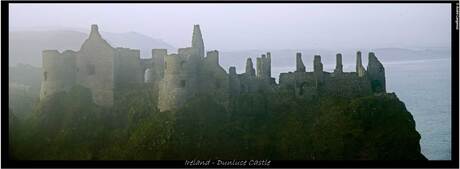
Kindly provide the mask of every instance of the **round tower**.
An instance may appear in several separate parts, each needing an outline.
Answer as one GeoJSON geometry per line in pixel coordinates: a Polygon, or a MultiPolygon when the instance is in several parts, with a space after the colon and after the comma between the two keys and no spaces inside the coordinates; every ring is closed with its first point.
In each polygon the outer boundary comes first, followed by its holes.
{"type": "Polygon", "coordinates": [[[49,96],[58,92],[70,90],[76,83],[76,56],[75,58],[76,52],[68,50],[63,52],[62,54],[55,50],[46,50],[42,52],[43,65],[42,84],[40,94],[40,98],[41,100],[49,96]]]}
{"type": "Polygon", "coordinates": [[[186,69],[186,60],[178,54],[170,54],[165,57],[164,68],[164,78],[160,82],[160,86],[158,107],[160,111],[164,111],[174,109],[179,107],[183,105],[188,97],[188,90],[190,83],[186,69]]]}

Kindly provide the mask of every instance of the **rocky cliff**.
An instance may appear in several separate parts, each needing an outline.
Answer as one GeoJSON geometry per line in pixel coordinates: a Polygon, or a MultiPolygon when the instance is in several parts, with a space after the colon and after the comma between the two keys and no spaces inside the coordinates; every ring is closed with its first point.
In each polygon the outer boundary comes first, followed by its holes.
{"type": "Polygon", "coordinates": [[[57,94],[47,101],[38,103],[31,117],[19,123],[17,118],[13,127],[11,151],[14,159],[80,159],[84,160],[99,159],[148,160],[171,159],[261,159],[284,160],[427,160],[420,152],[420,135],[415,129],[415,120],[395,94],[380,94],[350,99],[345,99],[322,96],[308,100],[303,99],[284,93],[258,93],[242,95],[231,99],[228,108],[217,103],[209,96],[199,96],[186,103],[184,107],[173,112],[160,112],[154,108],[151,92],[145,92],[149,87],[140,87],[120,93],[126,100],[122,100],[110,109],[99,107],[91,102],[90,90],[78,86],[69,91],[57,94]]]}

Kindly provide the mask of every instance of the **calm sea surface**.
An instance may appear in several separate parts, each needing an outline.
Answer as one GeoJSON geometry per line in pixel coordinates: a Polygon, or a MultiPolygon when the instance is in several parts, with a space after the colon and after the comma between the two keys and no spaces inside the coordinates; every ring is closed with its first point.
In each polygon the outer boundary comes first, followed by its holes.
{"type": "MultiPolygon", "coordinates": [[[[387,91],[396,93],[400,100],[404,102],[407,108],[412,114],[416,122],[416,130],[420,133],[422,138],[420,143],[422,152],[429,160],[451,160],[451,58],[444,59],[418,60],[411,61],[384,62],[386,77],[387,91]]],[[[279,72],[286,72],[295,70],[295,67],[273,67],[272,72],[275,77],[279,76],[279,72]]],[[[354,71],[354,64],[344,64],[344,71],[354,71]]],[[[325,65],[325,71],[332,72],[333,65],[325,65]]]]}
{"type": "Polygon", "coordinates": [[[387,90],[390,92],[395,92],[400,99],[404,102],[407,108],[412,114],[416,122],[416,129],[421,134],[422,138],[420,143],[422,152],[429,160],[451,160],[451,79],[451,59],[438,59],[436,60],[426,60],[403,62],[394,62],[382,63],[385,65],[387,81],[387,90]]]}

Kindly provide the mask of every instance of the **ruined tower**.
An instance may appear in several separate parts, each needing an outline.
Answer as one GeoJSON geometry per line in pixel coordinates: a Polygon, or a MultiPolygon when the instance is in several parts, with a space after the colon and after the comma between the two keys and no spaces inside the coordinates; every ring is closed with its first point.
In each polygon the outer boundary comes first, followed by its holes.
{"type": "Polygon", "coordinates": [[[296,71],[294,72],[305,72],[306,70],[305,66],[302,60],[302,57],[300,52],[296,53],[296,71]]]}
{"type": "MultiPolygon", "coordinates": [[[[179,48],[177,54],[169,54],[164,57],[164,69],[163,77],[159,84],[158,108],[163,111],[174,109],[183,106],[188,99],[195,96],[201,92],[200,80],[202,80],[200,74],[204,68],[209,64],[206,63],[213,63],[209,65],[218,64],[218,55],[214,55],[212,51],[207,59],[204,58],[204,44],[199,25],[194,25],[191,47],[179,48]]],[[[151,54],[158,58],[154,58],[158,63],[167,52],[164,50],[158,50],[151,54]]]]}
{"type": "Polygon", "coordinates": [[[370,52],[369,55],[368,65],[367,70],[367,74],[369,79],[371,83],[373,92],[379,93],[382,92],[386,92],[385,72],[385,70],[382,64],[377,58],[373,52],[370,52]]]}
{"type": "Polygon", "coordinates": [[[76,83],[76,52],[68,50],[60,53],[56,50],[45,50],[42,52],[43,66],[43,75],[40,94],[40,100],[46,99],[47,97],[52,95],[58,92],[65,91],[69,91],[76,83]]]}
{"type": "Polygon", "coordinates": [[[358,76],[359,77],[363,77],[365,75],[366,71],[363,65],[362,64],[361,51],[358,51],[356,55],[356,72],[358,76]]]}
{"type": "Polygon", "coordinates": [[[317,86],[323,82],[323,65],[321,61],[321,56],[319,55],[315,55],[314,58],[314,73],[316,81],[316,84],[317,86]]]}
{"type": "MultiPolygon", "coordinates": [[[[270,74],[271,68],[270,69],[271,63],[271,55],[270,58],[266,56],[268,55],[262,54],[261,57],[257,58],[256,59],[256,69],[257,73],[256,76],[260,79],[268,79],[270,78],[270,74]]],[[[266,54],[270,54],[270,55],[272,54],[268,53],[266,54]]]]}
{"type": "Polygon", "coordinates": [[[334,74],[338,75],[339,74],[343,73],[342,57],[342,54],[340,53],[339,52],[336,56],[336,66],[334,72],[334,74]]]}
{"type": "Polygon", "coordinates": [[[247,76],[251,77],[255,76],[255,68],[254,70],[252,59],[249,57],[246,62],[246,67],[245,72],[247,76]]]}
{"type": "Polygon", "coordinates": [[[192,47],[195,51],[196,53],[201,59],[204,58],[205,49],[204,48],[204,42],[202,36],[201,30],[199,25],[194,25],[192,40],[192,47]]]}
{"type": "Polygon", "coordinates": [[[177,54],[170,54],[165,57],[165,67],[163,80],[161,80],[160,85],[158,108],[162,111],[169,110],[176,108],[184,104],[188,94],[187,91],[187,79],[188,81],[187,73],[184,68],[185,60],[177,54]]]}
{"type": "Polygon", "coordinates": [[[90,35],[85,41],[82,45],[80,50],[77,55],[77,83],[91,90],[93,99],[96,104],[109,107],[113,105],[114,71],[114,59],[115,51],[113,47],[106,41],[102,38],[98,30],[98,25],[92,25],[90,35]]]}

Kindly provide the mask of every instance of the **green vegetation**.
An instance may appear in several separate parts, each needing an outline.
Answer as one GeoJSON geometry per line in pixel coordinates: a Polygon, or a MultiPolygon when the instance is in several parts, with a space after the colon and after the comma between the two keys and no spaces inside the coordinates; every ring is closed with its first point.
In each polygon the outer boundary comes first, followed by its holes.
{"type": "Polygon", "coordinates": [[[120,89],[116,96],[116,105],[112,108],[99,107],[92,102],[90,90],[77,86],[69,92],[57,94],[45,101],[38,102],[28,117],[23,120],[14,117],[14,113],[10,111],[10,125],[11,152],[14,159],[57,159],[106,160],[110,159],[143,160],[192,159],[260,159],[283,160],[287,159],[306,160],[358,160],[362,159],[375,160],[407,159],[424,160],[419,144],[420,136],[415,129],[415,122],[401,101],[393,94],[384,94],[351,99],[333,98],[323,96],[310,100],[294,97],[287,93],[263,93],[247,94],[232,98],[225,105],[217,103],[211,96],[197,96],[180,109],[172,111],[160,112],[156,109],[155,93],[148,86],[139,86],[133,89],[120,89]]]}

